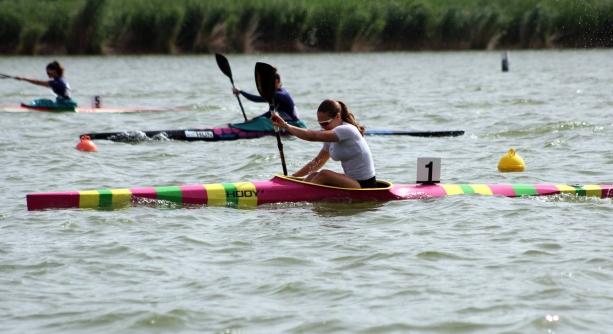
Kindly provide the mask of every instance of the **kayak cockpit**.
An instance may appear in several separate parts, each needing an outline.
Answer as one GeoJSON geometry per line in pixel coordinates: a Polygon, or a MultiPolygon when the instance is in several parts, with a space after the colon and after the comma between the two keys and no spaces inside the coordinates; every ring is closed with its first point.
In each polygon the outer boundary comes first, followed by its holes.
{"type": "Polygon", "coordinates": [[[283,181],[305,185],[330,189],[350,191],[373,191],[388,190],[392,188],[392,183],[384,180],[377,180],[377,187],[369,188],[347,188],[325,185],[309,182],[304,180],[304,178],[298,177],[279,175],[275,175],[271,181],[283,181]]]}

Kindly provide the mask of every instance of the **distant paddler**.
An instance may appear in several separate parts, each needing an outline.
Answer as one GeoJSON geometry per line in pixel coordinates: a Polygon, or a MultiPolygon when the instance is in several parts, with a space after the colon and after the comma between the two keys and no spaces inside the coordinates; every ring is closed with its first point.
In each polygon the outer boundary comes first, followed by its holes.
{"type": "MultiPolygon", "coordinates": [[[[290,94],[286,89],[282,87],[281,78],[277,70],[275,74],[275,87],[276,89],[274,97],[275,105],[275,109],[285,122],[291,125],[301,128],[306,128],[306,124],[300,120],[294,101],[290,94]]],[[[232,127],[247,131],[273,131],[273,125],[270,120],[271,115],[271,111],[268,111],[263,114],[243,123],[234,123],[229,125],[232,127]]],[[[241,95],[253,102],[267,102],[263,97],[243,91],[236,87],[233,87],[232,90],[235,95],[241,95]]]]}
{"type": "Polygon", "coordinates": [[[323,142],[323,146],[318,155],[299,170],[292,175],[297,177],[306,176],[305,181],[326,185],[345,188],[370,188],[377,187],[374,164],[370,149],[364,137],[365,128],[356,121],[354,116],[343,102],[327,99],[320,104],[317,111],[317,118],[322,130],[309,130],[290,125],[277,114],[273,114],[272,121],[274,125],[283,128],[292,135],[304,140],[323,142]],[[320,170],[330,158],[341,163],[344,173],[340,173],[326,169],[320,170]]]}
{"type": "Polygon", "coordinates": [[[70,97],[70,87],[68,83],[64,78],[64,68],[59,62],[53,61],[47,65],[46,70],[48,77],[52,80],[43,80],[33,79],[17,76],[11,78],[21,81],[25,81],[37,85],[51,88],[53,92],[57,95],[55,101],[48,99],[37,99],[27,104],[22,104],[22,106],[27,108],[51,110],[64,111],[74,111],[78,104],[70,97]]]}

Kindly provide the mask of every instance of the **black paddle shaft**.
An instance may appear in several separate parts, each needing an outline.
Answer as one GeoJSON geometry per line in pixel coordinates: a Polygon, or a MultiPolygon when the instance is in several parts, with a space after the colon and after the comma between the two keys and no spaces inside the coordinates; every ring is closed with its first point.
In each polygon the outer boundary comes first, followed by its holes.
{"type": "Polygon", "coordinates": [[[402,136],[425,137],[454,137],[463,135],[466,132],[462,130],[429,131],[402,130],[366,130],[365,135],[372,136],[402,136]]]}
{"type": "Polygon", "coordinates": [[[279,132],[278,131],[276,132],[277,146],[280,153],[281,162],[282,164],[283,173],[286,177],[288,175],[287,170],[284,153],[283,144],[281,140],[279,132]]]}

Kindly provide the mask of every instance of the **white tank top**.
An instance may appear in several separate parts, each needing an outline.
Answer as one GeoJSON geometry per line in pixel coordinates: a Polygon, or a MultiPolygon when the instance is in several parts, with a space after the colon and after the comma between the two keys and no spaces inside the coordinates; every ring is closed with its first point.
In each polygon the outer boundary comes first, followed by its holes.
{"type": "Polygon", "coordinates": [[[338,138],[339,142],[324,142],[323,149],[329,152],[331,158],[336,161],[340,161],[345,174],[357,180],[367,180],[375,176],[375,170],[371,152],[367,143],[356,127],[348,123],[343,122],[340,126],[335,127],[333,130],[338,138]]]}

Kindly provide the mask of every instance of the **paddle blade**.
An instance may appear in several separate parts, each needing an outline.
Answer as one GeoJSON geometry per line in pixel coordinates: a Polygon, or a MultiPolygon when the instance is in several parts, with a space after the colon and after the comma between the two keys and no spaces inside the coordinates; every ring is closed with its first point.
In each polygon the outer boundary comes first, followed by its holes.
{"type": "Polygon", "coordinates": [[[273,103],[276,88],[275,85],[275,80],[276,68],[268,64],[260,62],[257,62],[255,68],[255,75],[256,85],[259,93],[270,105],[274,105],[274,101],[273,103]]]}
{"type": "Polygon", "coordinates": [[[216,52],[215,56],[217,64],[220,69],[226,76],[230,78],[231,82],[233,82],[233,79],[230,65],[226,57],[221,54],[217,53],[216,52]]]}

